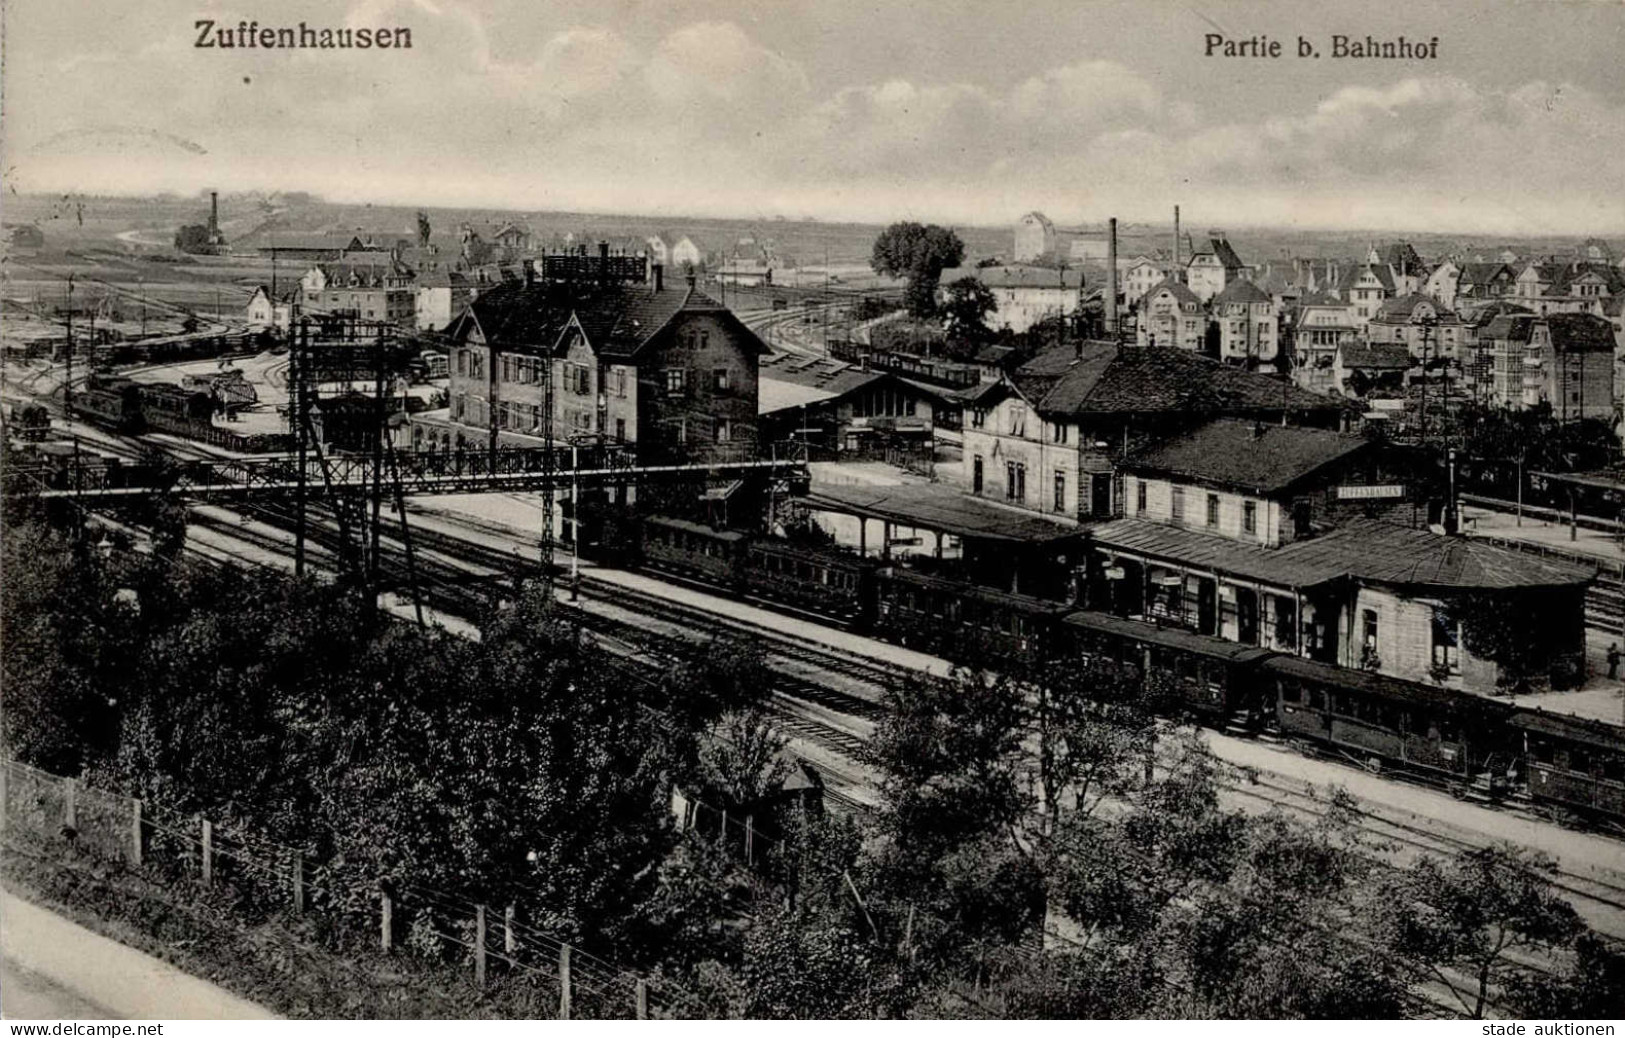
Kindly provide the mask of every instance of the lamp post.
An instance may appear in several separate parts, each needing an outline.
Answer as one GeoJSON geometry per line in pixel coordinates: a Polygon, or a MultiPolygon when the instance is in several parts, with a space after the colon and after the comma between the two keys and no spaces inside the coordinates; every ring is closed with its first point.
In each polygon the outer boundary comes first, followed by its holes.
{"type": "Polygon", "coordinates": [[[570,497],[571,511],[570,527],[571,531],[570,588],[570,602],[577,602],[579,597],[579,573],[578,569],[579,551],[579,482],[578,478],[579,464],[579,443],[572,440],[571,447],[572,467],[571,493],[570,497]]]}

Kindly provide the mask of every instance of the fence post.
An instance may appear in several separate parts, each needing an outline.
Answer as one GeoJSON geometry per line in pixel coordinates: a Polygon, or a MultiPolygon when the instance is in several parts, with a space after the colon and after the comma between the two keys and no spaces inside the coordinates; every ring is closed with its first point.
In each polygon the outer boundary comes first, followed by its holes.
{"type": "Polygon", "coordinates": [[[305,863],[302,851],[295,851],[291,865],[292,877],[292,892],[293,908],[296,914],[303,914],[306,906],[305,863]]]}
{"type": "Polygon", "coordinates": [[[483,989],[485,985],[487,972],[486,953],[486,909],[484,904],[476,905],[474,953],[475,979],[476,986],[483,989]]]}
{"type": "Polygon", "coordinates": [[[567,943],[560,947],[559,965],[560,991],[559,1020],[571,1020],[572,998],[571,965],[571,948],[567,943]]]}
{"type": "Polygon", "coordinates": [[[748,865],[752,865],[754,861],[754,840],[753,815],[747,814],[745,821],[745,853],[748,865]]]}
{"type": "Polygon", "coordinates": [[[505,907],[504,914],[504,953],[511,957],[516,949],[516,942],[514,928],[516,909],[512,903],[505,907]]]}
{"type": "Polygon", "coordinates": [[[202,881],[205,886],[212,885],[213,829],[211,821],[207,819],[201,819],[201,867],[202,881]]]}
{"type": "Polygon", "coordinates": [[[131,821],[131,863],[137,867],[143,864],[144,854],[143,804],[142,799],[136,798],[132,800],[131,821]]]}
{"type": "Polygon", "coordinates": [[[635,983],[635,1008],[636,1020],[648,1020],[647,981],[640,976],[635,983]]]}
{"type": "Polygon", "coordinates": [[[381,924],[380,933],[382,950],[386,953],[390,952],[393,946],[392,929],[392,900],[388,892],[381,892],[381,901],[380,912],[381,924]]]}
{"type": "Polygon", "coordinates": [[[71,829],[77,829],[76,780],[72,777],[63,779],[64,797],[64,825],[71,829]]]}

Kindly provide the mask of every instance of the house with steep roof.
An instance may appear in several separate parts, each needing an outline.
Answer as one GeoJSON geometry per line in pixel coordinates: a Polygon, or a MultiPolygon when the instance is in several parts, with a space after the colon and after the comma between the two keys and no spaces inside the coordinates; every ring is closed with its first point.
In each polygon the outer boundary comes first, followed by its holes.
{"type": "Polygon", "coordinates": [[[280,299],[273,299],[266,285],[258,285],[245,308],[245,322],[250,330],[284,332],[290,327],[292,307],[297,291],[283,293],[280,299]]]}
{"type": "Polygon", "coordinates": [[[1403,345],[1417,361],[1434,362],[1443,359],[1459,361],[1463,346],[1465,325],[1454,312],[1444,307],[1434,297],[1418,292],[1413,292],[1385,300],[1364,329],[1367,342],[1373,345],[1403,345]]]}
{"type": "Polygon", "coordinates": [[[1464,301],[1478,302],[1495,300],[1513,294],[1516,276],[1507,264],[1500,262],[1464,262],[1458,275],[1455,299],[1444,305],[1455,306],[1464,301]]]}
{"type": "Polygon", "coordinates": [[[1198,299],[1205,303],[1223,290],[1230,282],[1244,275],[1247,270],[1222,230],[1211,230],[1206,248],[1195,250],[1185,266],[1185,284],[1198,299]]]}
{"type": "Polygon", "coordinates": [[[1547,404],[1560,419],[1594,418],[1612,423],[1615,415],[1614,394],[1615,339],[1613,326],[1605,317],[1579,313],[1556,313],[1543,316],[1525,313],[1496,316],[1480,332],[1481,341],[1487,343],[1493,365],[1491,383],[1492,400],[1498,405],[1519,410],[1547,404]]]}
{"type": "Polygon", "coordinates": [[[1280,316],[1275,301],[1248,278],[1243,277],[1232,281],[1210,301],[1210,313],[1218,332],[1218,354],[1221,360],[1251,368],[1276,371],[1280,357],[1280,316]]]}
{"type": "Polygon", "coordinates": [[[319,262],[310,267],[300,279],[300,303],[306,313],[347,314],[365,321],[379,321],[410,329],[416,326],[415,272],[387,252],[369,252],[347,253],[339,260],[319,262]]]}
{"type": "Polygon", "coordinates": [[[1136,343],[1141,346],[1175,347],[1195,353],[1206,352],[1208,323],[1206,309],[1201,299],[1185,285],[1173,278],[1166,278],[1140,299],[1136,319],[1136,343]]]}
{"type": "Polygon", "coordinates": [[[1563,632],[1543,682],[1562,686],[1584,672],[1584,595],[1596,569],[1545,559],[1405,524],[1402,517],[1432,492],[1398,455],[1389,455],[1364,438],[1329,432],[1217,420],[1129,458],[1121,464],[1127,504],[1123,517],[1091,527],[1090,605],[1119,615],[1394,678],[1489,691],[1505,678],[1504,665],[1484,652],[1468,630],[1488,617],[1542,617],[1542,629],[1563,632]]]}
{"type": "Polygon", "coordinates": [[[443,447],[540,446],[550,427],[555,440],[584,439],[635,446],[639,457],[719,457],[753,452],[757,441],[758,365],[767,348],[760,338],[717,301],[697,288],[692,277],[667,285],[661,267],[647,281],[535,277],[504,283],[481,293],[450,326],[450,407],[443,416],[415,416],[414,442],[443,447]],[[550,377],[553,389],[550,412],[546,387],[550,377]]]}
{"type": "Polygon", "coordinates": [[[1061,344],[1034,357],[1004,378],[976,387],[964,395],[963,447],[964,481],[972,493],[1071,519],[1096,519],[1122,510],[1113,487],[1115,464],[1127,451],[1220,415],[1336,428],[1345,412],[1339,401],[1305,392],[1286,382],[1170,346],[1120,346],[1110,341],[1087,341],[1074,346],[1061,344]]]}
{"type": "Polygon", "coordinates": [[[1301,297],[1291,319],[1292,338],[1290,351],[1292,362],[1291,372],[1294,383],[1306,390],[1322,393],[1340,391],[1334,369],[1339,349],[1358,340],[1359,332],[1353,321],[1352,305],[1323,292],[1313,292],[1301,297]]]}
{"type": "Polygon", "coordinates": [[[470,278],[459,270],[437,270],[419,274],[415,281],[416,327],[420,330],[443,330],[468,306],[474,295],[475,287],[470,278]]]}
{"type": "Polygon", "coordinates": [[[1389,267],[1380,263],[1367,263],[1354,272],[1343,295],[1353,306],[1353,315],[1357,327],[1363,328],[1377,313],[1383,302],[1396,295],[1396,285],[1389,267]]]}

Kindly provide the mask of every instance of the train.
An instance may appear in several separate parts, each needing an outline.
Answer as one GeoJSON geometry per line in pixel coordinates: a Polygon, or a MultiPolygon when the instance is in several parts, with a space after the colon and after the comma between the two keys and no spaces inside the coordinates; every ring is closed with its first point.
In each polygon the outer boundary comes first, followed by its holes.
{"type": "Polygon", "coordinates": [[[155,430],[185,435],[196,426],[210,426],[217,405],[215,396],[209,391],[168,383],[139,383],[126,377],[92,377],[85,387],[74,394],[74,413],[115,432],[133,434],[155,430]]]}
{"type": "Polygon", "coordinates": [[[664,572],[737,596],[753,598],[966,665],[1001,669],[1059,659],[1109,666],[1165,715],[1188,719],[1219,730],[1277,740],[1307,751],[1427,781],[1459,796],[1486,799],[1525,798],[1541,814],[1625,832],[1625,728],[1436,685],[1421,683],[1079,607],[1071,603],[1019,595],[856,555],[832,545],[794,543],[666,516],[644,516],[623,529],[615,563],[664,572]]]}

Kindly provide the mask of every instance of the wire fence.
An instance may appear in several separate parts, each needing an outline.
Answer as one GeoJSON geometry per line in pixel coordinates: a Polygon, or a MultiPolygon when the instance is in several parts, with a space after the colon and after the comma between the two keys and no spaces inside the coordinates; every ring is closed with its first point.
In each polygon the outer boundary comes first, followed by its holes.
{"type": "Polygon", "coordinates": [[[170,885],[193,884],[230,891],[233,902],[261,912],[284,911],[327,920],[353,934],[362,933],[375,956],[413,955],[466,968],[470,982],[480,991],[506,989],[538,1016],[555,1015],[560,1019],[659,1019],[708,1017],[713,1014],[704,1001],[668,978],[640,975],[615,966],[525,921],[517,898],[485,904],[474,898],[408,882],[392,886],[340,862],[323,862],[238,825],[157,810],[138,799],[109,792],[11,760],[0,760],[0,833],[16,830],[67,841],[103,859],[120,861],[170,885]]]}

